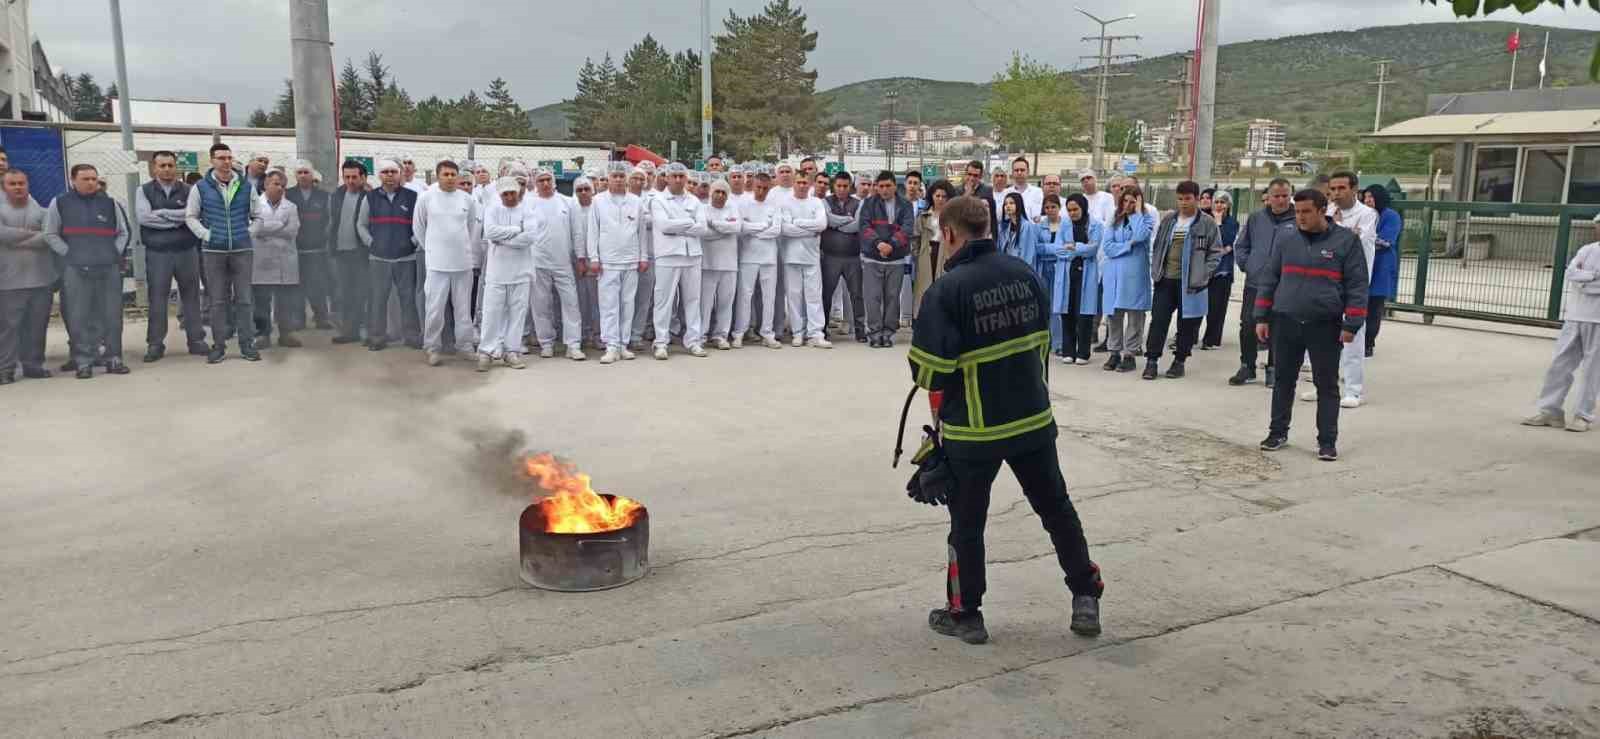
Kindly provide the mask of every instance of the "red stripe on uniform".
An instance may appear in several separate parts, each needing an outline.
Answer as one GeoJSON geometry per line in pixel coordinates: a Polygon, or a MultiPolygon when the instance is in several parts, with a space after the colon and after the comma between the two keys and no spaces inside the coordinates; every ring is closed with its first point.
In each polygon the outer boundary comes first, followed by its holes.
{"type": "Polygon", "coordinates": [[[82,227],[62,227],[61,231],[62,235],[79,235],[102,236],[116,236],[118,232],[115,228],[82,227]]]}
{"type": "Polygon", "coordinates": [[[1364,308],[1348,308],[1346,313],[1349,317],[1356,318],[1365,318],[1368,314],[1368,310],[1364,308]]]}
{"type": "Polygon", "coordinates": [[[1282,269],[1285,274],[1300,274],[1313,277],[1325,277],[1329,279],[1337,281],[1342,280],[1342,272],[1338,271],[1318,268],[1304,267],[1296,265],[1284,265],[1282,269]]]}
{"type": "Polygon", "coordinates": [[[1258,298],[1255,303],[1256,308],[1270,308],[1272,305],[1272,300],[1265,298],[1258,298]]]}
{"type": "Polygon", "coordinates": [[[390,216],[375,216],[370,218],[370,223],[381,224],[409,224],[413,221],[408,217],[390,216]]]}

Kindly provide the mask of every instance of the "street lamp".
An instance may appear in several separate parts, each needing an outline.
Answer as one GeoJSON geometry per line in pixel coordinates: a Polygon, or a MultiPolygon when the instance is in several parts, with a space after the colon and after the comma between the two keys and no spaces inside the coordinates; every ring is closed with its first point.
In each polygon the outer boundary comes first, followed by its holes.
{"type": "Polygon", "coordinates": [[[1111,42],[1121,39],[1137,39],[1139,36],[1128,36],[1114,37],[1107,35],[1107,26],[1118,22],[1135,19],[1136,15],[1132,13],[1117,18],[1106,20],[1100,18],[1079,7],[1074,9],[1101,26],[1098,37],[1085,37],[1085,40],[1098,40],[1100,44],[1098,58],[1100,66],[1094,125],[1092,165],[1096,170],[1102,168],[1104,155],[1104,134],[1108,79],[1110,76],[1109,67],[1113,59],[1137,55],[1124,55],[1112,56],[1111,51],[1111,42]]]}

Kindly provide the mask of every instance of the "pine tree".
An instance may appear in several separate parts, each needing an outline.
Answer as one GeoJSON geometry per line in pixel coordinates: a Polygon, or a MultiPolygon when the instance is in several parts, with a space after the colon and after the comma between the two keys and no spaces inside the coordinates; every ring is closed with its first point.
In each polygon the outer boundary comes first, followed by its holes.
{"type": "Polygon", "coordinates": [[[815,96],[816,71],[807,69],[808,55],[816,49],[817,32],[807,30],[807,16],[787,0],[771,0],[757,16],[741,17],[731,11],[724,21],[724,33],[716,37],[716,55],[713,60],[714,99],[720,144],[740,157],[763,156],[769,146],[776,145],[779,154],[786,157],[792,148],[807,149],[822,145],[826,136],[824,122],[826,111],[815,96]]]}
{"type": "Polygon", "coordinates": [[[251,114],[247,122],[247,126],[253,128],[267,128],[272,127],[270,116],[264,109],[257,107],[251,114]]]}
{"type": "Polygon", "coordinates": [[[341,71],[337,91],[337,95],[340,127],[345,130],[360,131],[370,130],[373,114],[360,73],[349,58],[341,71]]]}
{"type": "Polygon", "coordinates": [[[623,140],[616,116],[618,112],[620,73],[608,52],[600,65],[596,65],[588,58],[579,71],[577,94],[570,100],[567,114],[571,131],[575,138],[593,140],[623,140]]]}
{"type": "Polygon", "coordinates": [[[277,99],[274,110],[268,116],[268,127],[279,128],[295,128],[295,106],[292,80],[285,78],[284,83],[284,89],[277,99]]]}
{"type": "Polygon", "coordinates": [[[108,121],[107,99],[102,90],[91,74],[82,72],[73,83],[73,119],[79,121],[108,121]]]}
{"type": "Polygon", "coordinates": [[[416,128],[416,107],[407,93],[396,84],[386,88],[383,99],[379,102],[371,129],[375,132],[398,133],[414,133],[416,128]]]}
{"type": "Polygon", "coordinates": [[[365,96],[368,108],[372,113],[374,120],[374,125],[382,104],[387,99],[390,89],[398,86],[390,78],[390,68],[382,64],[382,55],[374,51],[369,51],[365,64],[367,79],[363,84],[365,96]]]}
{"type": "Polygon", "coordinates": [[[486,94],[490,126],[492,135],[505,138],[531,138],[534,134],[527,112],[515,100],[510,93],[508,85],[502,78],[498,77],[491,81],[486,94]]]}

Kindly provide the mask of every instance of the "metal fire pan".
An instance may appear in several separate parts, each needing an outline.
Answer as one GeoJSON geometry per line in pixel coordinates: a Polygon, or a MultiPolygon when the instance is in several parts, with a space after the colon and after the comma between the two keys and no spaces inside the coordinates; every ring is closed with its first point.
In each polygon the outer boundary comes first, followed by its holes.
{"type": "Polygon", "coordinates": [[[567,592],[583,592],[609,589],[630,583],[643,577],[649,570],[648,553],[649,519],[647,510],[642,510],[633,525],[612,531],[580,534],[547,533],[541,507],[536,504],[525,509],[519,520],[520,576],[528,584],[543,589],[567,592]]]}

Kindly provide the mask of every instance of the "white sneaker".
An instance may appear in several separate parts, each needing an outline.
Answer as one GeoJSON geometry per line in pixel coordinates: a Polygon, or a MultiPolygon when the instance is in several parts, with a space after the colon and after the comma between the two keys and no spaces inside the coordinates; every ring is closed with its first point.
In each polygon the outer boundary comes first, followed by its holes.
{"type": "Polygon", "coordinates": [[[774,338],[765,338],[763,341],[763,346],[772,349],[781,349],[783,345],[774,338]]]}
{"type": "Polygon", "coordinates": [[[1073,365],[1076,363],[1075,358],[1063,356],[1059,358],[1060,363],[1067,365],[1073,365]]]}
{"type": "Polygon", "coordinates": [[[722,350],[724,351],[729,350],[733,347],[727,339],[723,337],[719,337],[713,340],[714,345],[718,350],[722,350]]]}
{"type": "Polygon", "coordinates": [[[569,346],[566,355],[568,359],[575,361],[586,361],[587,355],[577,346],[569,346]]]}
{"type": "Polygon", "coordinates": [[[1078,358],[1075,363],[1078,365],[1086,365],[1090,364],[1090,360],[1082,358],[1078,358]]]}
{"type": "Polygon", "coordinates": [[[737,336],[732,339],[731,347],[735,349],[742,348],[744,345],[744,340],[743,336],[737,336]]]}
{"type": "Polygon", "coordinates": [[[1566,426],[1564,414],[1559,412],[1553,413],[1546,411],[1540,411],[1534,415],[1523,419],[1520,424],[1527,426],[1561,428],[1566,426]]]}
{"type": "Polygon", "coordinates": [[[435,367],[440,366],[442,359],[440,353],[433,351],[426,352],[426,362],[428,366],[435,367]]]}
{"type": "Polygon", "coordinates": [[[478,372],[487,372],[491,369],[494,359],[490,354],[480,354],[477,361],[476,370],[478,372]]]}
{"type": "Polygon", "coordinates": [[[620,353],[621,359],[626,361],[630,361],[636,359],[636,355],[631,349],[623,348],[620,353]]]}
{"type": "Polygon", "coordinates": [[[1590,430],[1591,426],[1591,421],[1575,416],[1565,426],[1566,430],[1570,432],[1586,432],[1590,430]]]}
{"type": "Polygon", "coordinates": [[[615,363],[618,359],[618,354],[616,350],[611,348],[607,348],[600,360],[600,364],[607,365],[615,363]]]}
{"type": "Polygon", "coordinates": [[[1363,403],[1362,399],[1354,396],[1345,396],[1340,403],[1341,408],[1352,409],[1360,407],[1363,403]]]}
{"type": "Polygon", "coordinates": [[[825,338],[819,338],[814,338],[807,341],[806,345],[812,348],[825,349],[831,349],[834,347],[833,343],[825,338]]]}
{"type": "Polygon", "coordinates": [[[541,358],[548,359],[554,357],[554,348],[553,347],[545,347],[541,348],[539,355],[541,358]]]}
{"type": "Polygon", "coordinates": [[[706,357],[709,355],[701,345],[693,345],[688,350],[690,355],[696,357],[706,357]]]}
{"type": "Polygon", "coordinates": [[[1314,389],[1303,391],[1300,395],[1300,400],[1304,402],[1315,402],[1318,398],[1318,392],[1314,389]]]}
{"type": "Polygon", "coordinates": [[[656,360],[664,361],[669,359],[668,349],[664,346],[656,346],[653,355],[656,360]]]}
{"type": "Polygon", "coordinates": [[[804,346],[804,341],[803,337],[799,335],[795,335],[792,340],[791,345],[796,348],[804,346]]]}
{"type": "Polygon", "coordinates": [[[503,360],[507,366],[513,369],[521,370],[526,368],[527,366],[519,354],[511,352],[507,352],[503,360]]]}

